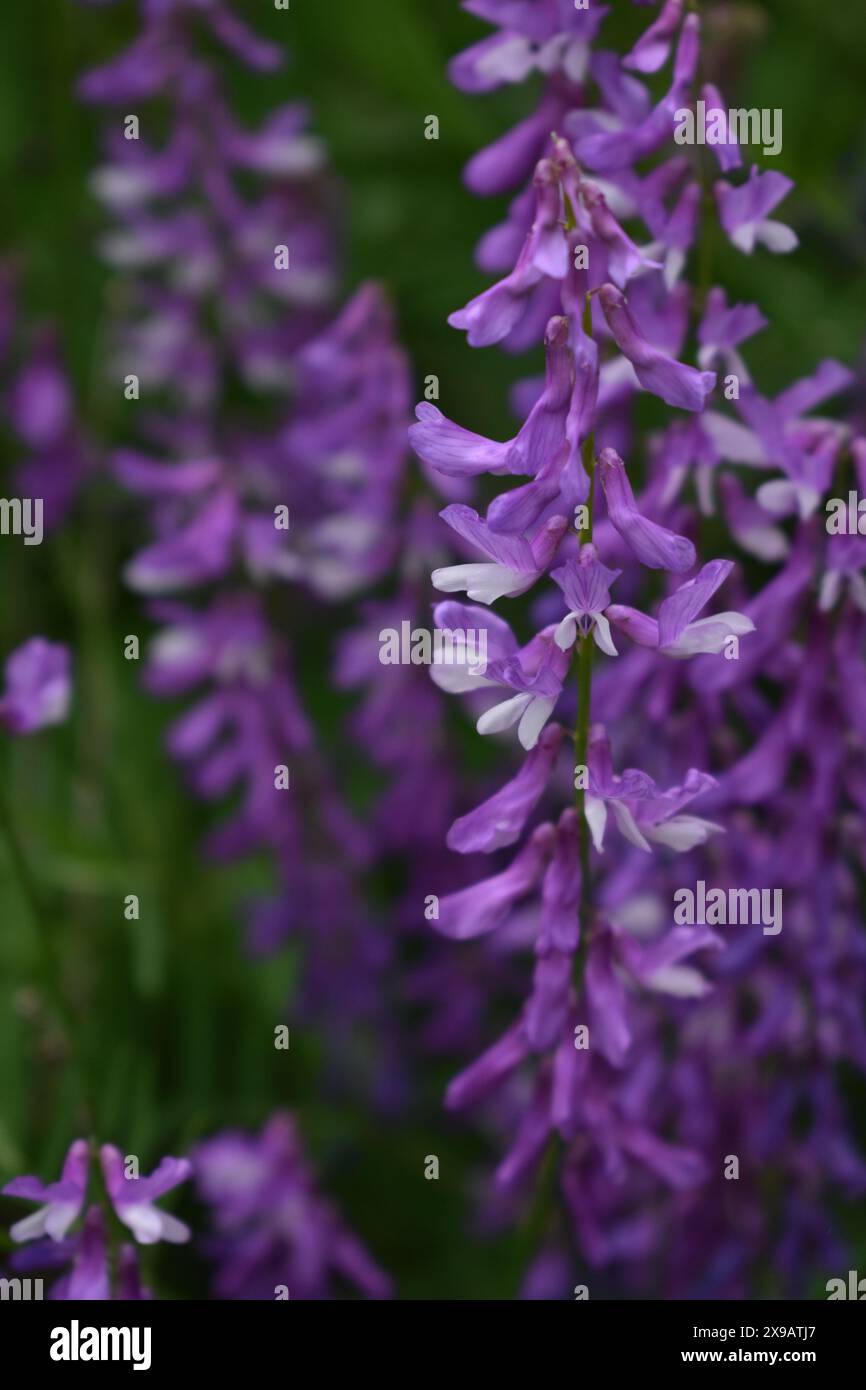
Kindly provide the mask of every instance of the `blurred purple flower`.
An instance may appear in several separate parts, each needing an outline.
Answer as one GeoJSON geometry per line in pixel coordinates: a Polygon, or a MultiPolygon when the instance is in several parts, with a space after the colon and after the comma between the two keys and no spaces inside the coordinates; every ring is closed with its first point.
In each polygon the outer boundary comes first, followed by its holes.
{"type": "Polygon", "coordinates": [[[0,725],[13,735],[26,735],[63,722],[68,714],[71,697],[71,661],[68,647],[35,636],[17,648],[7,659],[5,667],[5,687],[0,698],[0,725]]]}
{"type": "Polygon", "coordinates": [[[355,1288],[369,1298],[389,1298],[391,1284],[355,1236],[347,1229],[330,1203],[320,1196],[292,1118],[285,1113],[273,1116],[258,1136],[230,1130],[201,1143],[192,1155],[196,1178],[204,1202],[212,1209],[215,1234],[208,1246],[217,1266],[215,1286],[217,1297],[233,1299],[318,1299],[331,1297],[341,1285],[355,1288]]]}

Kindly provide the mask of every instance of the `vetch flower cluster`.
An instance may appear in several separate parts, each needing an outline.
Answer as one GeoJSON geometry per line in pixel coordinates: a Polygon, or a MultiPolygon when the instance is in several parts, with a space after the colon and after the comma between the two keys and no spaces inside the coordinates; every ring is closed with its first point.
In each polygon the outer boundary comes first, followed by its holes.
{"type": "Polygon", "coordinates": [[[2,1189],[3,1195],[38,1204],[37,1209],[11,1226],[11,1240],[27,1247],[11,1259],[15,1270],[66,1269],[52,1287],[48,1297],[61,1300],[147,1299],[153,1296],[140,1282],[136,1245],[149,1246],[161,1241],[184,1243],[191,1237],[187,1226],[154,1203],[187,1179],[192,1169],[187,1159],[164,1158],[148,1178],[138,1177],[135,1157],[125,1158],[113,1144],[101,1145],[98,1156],[97,1191],[87,1204],[94,1159],[89,1142],[80,1138],[69,1147],[59,1180],[46,1184],[34,1176],[17,1177],[2,1189]],[[117,1241],[121,1226],[131,1233],[136,1244],[117,1241]]]}
{"type": "Polygon", "coordinates": [[[318,1299],[332,1297],[335,1287],[352,1286],[369,1298],[388,1298],[391,1284],[358,1239],[346,1228],[334,1207],[320,1195],[292,1116],[279,1112],[268,1121],[259,1136],[230,1130],[201,1143],[193,1153],[194,1174],[203,1199],[212,1211],[214,1233],[210,1240],[210,1254],[216,1265],[215,1288],[219,1298],[271,1300],[318,1299]]]}
{"type": "MultiPolygon", "coordinates": [[[[669,0],[625,55],[600,48],[606,7],[467,0],[464,8],[499,27],[452,64],[456,85],[474,93],[544,71],[548,84],[537,112],[470,162],[466,183],[484,195],[519,188],[506,220],[480,242],[478,264],[500,278],[449,319],[474,344],[518,352],[544,342],[546,376],[518,387],[513,400],[527,421],[506,444],[483,438],[423,403],[411,435],[418,456],[444,473],[520,480],[489,503],[485,517],[449,507],[443,518],[488,561],[435,573],[435,586],[487,604],[526,593],[549,572],[563,598],[544,592],[529,608],[536,634],[523,642],[502,618],[489,614],[487,681],[502,697],[478,717],[479,733],[515,731],[527,757],[513,781],[451,828],[450,847],[492,853],[525,840],[515,857],[483,882],[440,900],[437,926],[452,939],[491,933],[536,956],[532,992],[517,1021],[448,1089],[448,1104],[462,1108],[498,1093],[492,1122],[512,1137],[497,1174],[500,1190],[525,1192],[555,1136],[560,1210],[548,1195],[542,1248],[526,1289],[558,1268],[572,1238],[580,1258],[641,1290],[649,1267],[670,1297],[743,1296],[762,1251],[777,1249],[781,1286],[799,1290],[811,1259],[841,1258],[830,1226],[806,1210],[838,1180],[849,1197],[863,1190],[866,1173],[851,1144],[831,1056],[864,1065],[864,1028],[851,1014],[864,962],[852,892],[864,848],[851,815],[863,732],[858,697],[863,618],[857,607],[859,554],[824,545],[813,519],[839,468],[865,456],[850,427],[811,413],[851,383],[851,373],[831,360],[771,401],[754,386],[742,348],[767,322],[755,304],[732,304],[711,278],[713,221],[741,254],[792,252],[798,238],[772,215],[793,185],[780,172],[746,169],[733,143],[685,153],[675,145],[676,112],[699,101],[723,109],[718,88],[700,83],[701,19],[696,7],[669,0]],[[699,883],[785,905],[784,928],[765,940],[759,919],[719,933],[674,916],[677,890],[699,883]],[[698,563],[700,517],[719,517],[745,558],[781,567],[752,598],[729,558],[698,563]],[[678,413],[645,443],[638,429],[642,395],[652,395],[678,413]],[[668,90],[655,101],[643,78],[671,65],[668,90]],[[719,1220],[726,1184],[736,1177],[736,1218],[719,1220]],[[765,1203],[768,1169],[791,1198],[765,1203]],[[570,749],[575,805],[566,807],[565,749],[570,749]],[[804,1132],[794,1126],[795,1107],[812,1117],[804,1132]],[[774,708],[756,677],[780,691],[774,708]],[[759,1059],[787,1073],[775,1084],[759,1059]]],[[[482,611],[451,600],[436,608],[442,625],[479,627],[482,611]]],[[[433,671],[445,688],[470,692],[470,679],[433,671]]]]}
{"type": "Polygon", "coordinates": [[[280,105],[255,132],[239,126],[224,92],[220,53],[264,74],[282,67],[283,52],[254,36],[228,6],[176,1],[142,5],[140,32],[126,51],[80,80],[83,100],[106,107],[106,161],[93,177],[93,189],[115,223],[100,248],[117,281],[113,388],[124,396],[134,445],[114,453],[113,474],[144,510],[151,536],[126,565],[125,582],[148,600],[159,628],[149,648],[144,681],[155,695],[194,699],[168,731],[168,744],[197,796],[213,801],[233,797],[233,811],[208,836],[206,852],[218,861],[267,850],[278,872],[277,890],[250,908],[248,940],[254,952],[271,951],[302,928],[311,985],[306,1000],[334,1010],[333,1044],[374,1010],[382,951],[364,940],[370,924],[358,882],[371,853],[371,836],[348,810],[295,683],[296,654],[305,642],[316,645],[342,605],[384,576],[400,552],[397,512],[406,460],[405,424],[410,400],[406,359],[395,341],[391,310],[379,286],[365,284],[335,313],[337,189],[301,104],[280,105]],[[312,981],[327,970],[330,979],[321,994],[312,981]],[[339,987],[332,974],[335,959],[346,978],[339,987]]]}

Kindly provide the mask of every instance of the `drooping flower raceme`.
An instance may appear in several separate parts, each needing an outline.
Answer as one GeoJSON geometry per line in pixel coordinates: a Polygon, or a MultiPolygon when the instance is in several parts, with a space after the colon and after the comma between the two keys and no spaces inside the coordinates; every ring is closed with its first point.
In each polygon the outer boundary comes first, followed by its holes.
{"type": "Polygon", "coordinates": [[[63,365],[57,334],[50,326],[40,325],[27,333],[17,303],[20,275],[5,265],[0,265],[0,358],[2,414],[16,442],[14,490],[29,513],[26,518],[29,534],[26,544],[39,544],[69,516],[89,470],[89,451],[75,411],[72,387],[63,365]]]}
{"type": "Polygon", "coordinates": [[[114,323],[114,388],[131,400],[134,445],[115,452],[112,471],[145,516],[150,535],[125,566],[124,578],[147,602],[160,627],[150,646],[144,680],[155,695],[189,697],[193,703],[169,728],[168,745],[198,796],[216,802],[233,796],[234,810],[208,837],[205,850],[217,860],[268,850],[277,873],[275,892],[250,906],[249,949],[261,954],[300,934],[307,955],[306,1007],[333,1013],[327,1036],[350,1068],[358,1054],[351,1034],[382,1007],[378,978],[390,948],[374,939],[360,884],[372,851],[372,833],[349,812],[336,774],[296,686],[296,651],[334,623],[335,605],[347,604],[388,573],[400,554],[399,502],[407,455],[405,428],[411,398],[406,358],[396,343],[390,306],[378,285],[364,284],[335,312],[338,191],[301,104],[279,106],[256,131],[241,127],[226,98],[222,58],[266,74],[282,66],[283,52],[253,35],[226,3],[143,4],[140,31],[126,52],[80,79],[81,99],[105,108],[105,157],[92,186],[113,221],[101,244],[103,258],[125,287],[114,323]],[[138,138],[126,139],[129,112],[135,113],[138,138]]]}
{"type": "MultiPolygon", "coordinates": [[[[653,969],[637,946],[600,911],[590,892],[590,845],[606,853],[605,828],[609,808],[625,841],[647,853],[656,845],[685,852],[723,828],[683,809],[716,784],[710,776],[689,768],[682,784],[663,790],[649,774],[633,769],[614,775],[606,731],[589,723],[591,653],[593,645],[616,657],[610,629],[611,593],[623,574],[604,563],[604,550],[570,532],[561,496],[549,499],[550,518],[506,537],[509,581],[475,582],[469,596],[489,602],[524,590],[551,569],[565,599],[567,614],[520,650],[506,629],[510,651],[485,668],[484,687],[506,683],[520,692],[481,715],[479,732],[503,731],[518,722],[520,742],[533,752],[514,782],[452,828],[451,845],[490,852],[517,840],[543,794],[545,781],[556,786],[557,755],[569,744],[564,730],[554,723],[538,738],[558,709],[572,650],[577,650],[578,708],[573,763],[578,802],[535,828],[508,868],[483,882],[440,900],[438,926],[444,934],[462,939],[506,929],[517,911],[533,928],[536,962],[532,991],[520,1019],[502,1040],[449,1089],[450,1104],[463,1105],[505,1082],[534,1055],[537,1069],[531,1108],[499,1176],[506,1188],[520,1182],[555,1132],[584,1146],[613,1145],[667,1173],[675,1185],[696,1180],[702,1166],[683,1149],[679,1168],[660,1163],[659,1144],[646,1125],[639,1141],[627,1138],[612,1109],[609,1131],[589,1122],[585,1070],[607,1064],[623,1068],[630,1053],[629,994],[621,978],[661,990],[666,967],[674,994],[678,978],[672,965],[721,942],[703,929],[680,931],[667,947],[664,935],[653,941],[653,969]],[[590,1053],[585,1065],[574,1044],[580,1029],[588,1030],[590,1053]],[[529,560],[517,570],[521,544],[529,560]]],[[[598,471],[611,522],[629,549],[631,577],[639,580],[635,560],[680,575],[694,563],[694,549],[687,539],[642,514],[627,481],[622,460],[608,448],[596,463],[591,434],[596,414],[584,408],[584,432],[576,440],[591,489],[598,471]]],[[[712,594],[713,583],[701,582],[697,600],[673,596],[683,619],[664,634],[672,644],[712,594]]],[[[471,631],[473,610],[452,603],[448,622],[471,631]]],[[[561,412],[559,439],[545,440],[553,452],[568,449],[568,411],[561,412]]],[[[579,322],[567,327],[586,359],[592,357],[579,322]]],[[[426,450],[425,420],[412,432],[416,450],[426,450]]],[[[573,390],[584,398],[587,386],[572,368],[573,390]]],[[[613,1076],[609,1104],[615,1108],[621,1083],[613,1076]]],[[[737,615],[735,633],[749,632],[753,624],[737,615]]],[[[481,524],[471,518],[471,536],[481,538],[481,524]]],[[[450,587],[438,572],[433,578],[437,587],[450,587]]],[[[443,514],[453,524],[453,507],[443,514]]],[[[572,284],[568,298],[579,298],[572,284]]],[[[523,461],[534,472],[531,455],[523,461]]],[[[602,1071],[594,1085],[604,1086],[602,1071]]]]}
{"type": "MultiPolygon", "coordinates": [[[[499,445],[420,406],[412,441],[421,458],[451,475],[528,476],[489,504],[487,530],[532,547],[553,517],[567,520],[551,564],[566,606],[544,593],[529,612],[543,627],[526,645],[508,629],[506,662],[550,637],[555,650],[574,655],[575,679],[559,671],[517,777],[451,830],[451,847],[493,852],[526,840],[499,872],[439,902],[438,928],[454,939],[495,933],[536,948],[532,992],[518,1020],[449,1088],[448,1104],[465,1108],[497,1092],[496,1122],[523,1114],[497,1176],[505,1192],[525,1191],[555,1132],[561,1139],[558,1192],[568,1221],[550,1220],[527,1290],[561,1267],[572,1235],[580,1257],[623,1288],[646,1291],[646,1270],[669,1297],[743,1297],[771,1258],[778,1289],[802,1292],[811,1273],[845,1257],[817,1202],[839,1187],[849,1199],[866,1188],[866,1172],[848,1133],[834,1062],[866,1063],[863,1020],[851,1014],[863,968],[853,883],[865,849],[855,825],[863,804],[859,765],[862,620],[856,546],[823,545],[815,517],[842,463],[853,481],[866,449],[847,426],[811,413],[851,383],[851,373],[832,361],[770,401],[752,383],[744,346],[767,322],[756,305],[731,304],[720,286],[689,284],[693,253],[714,210],[734,248],[755,256],[793,251],[797,237],[775,217],[792,184],[774,171],[750,170],[735,144],[711,147],[721,170],[709,200],[705,165],[673,141],[678,112],[701,99],[722,108],[717,87],[697,84],[702,22],[693,7],[667,0],[624,56],[597,46],[604,8],[467,0],[465,7],[498,29],[452,64],[453,80],[469,93],[520,81],[537,66],[549,82],[537,112],[469,163],[466,182],[478,194],[518,190],[506,220],[479,244],[480,268],[501,277],[450,318],[475,347],[499,342],[508,352],[546,343],[548,374],[514,392],[522,411],[544,408],[545,429],[499,445]],[[784,929],[752,920],[722,935],[701,922],[673,926],[674,891],[701,878],[742,894],[776,884],[785,894],[784,929]],[[751,598],[731,561],[697,557],[697,517],[720,509],[735,546],[779,571],[751,598]],[[634,405],[646,391],[677,412],[644,446],[635,436],[634,405]],[[719,1219],[722,1155],[739,1154],[735,1219],[719,1219]],[[562,715],[574,717],[574,806],[543,819],[567,794],[562,715]],[[672,66],[662,98],[654,100],[643,78],[672,66]],[[786,1196],[767,1204],[766,1174],[786,1196]],[[673,1051],[663,1041],[671,1020],[678,1026],[673,1051]]],[[[478,623],[477,610],[449,602],[448,627],[478,623]]]]}

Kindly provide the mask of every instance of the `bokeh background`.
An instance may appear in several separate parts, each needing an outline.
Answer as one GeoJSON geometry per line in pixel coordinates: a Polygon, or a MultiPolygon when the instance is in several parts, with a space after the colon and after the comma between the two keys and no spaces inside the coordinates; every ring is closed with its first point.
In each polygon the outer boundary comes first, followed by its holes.
{"type": "MultiPolygon", "coordinates": [[[[0,747],[2,812],[36,867],[51,923],[73,961],[71,985],[102,1135],[150,1163],[229,1123],[255,1126],[280,1105],[295,1111],[326,1187],[396,1281],[401,1297],[512,1298],[534,1243],[533,1218],[496,1235],[477,1230],[473,1199],[489,1153],[482,1134],[441,1114],[441,1092],[455,1065],[431,1060],[405,1113],[386,1118],[350,1094],[331,1093],[322,1082],[322,1047],[313,1030],[293,1030],[289,1057],[268,1045],[298,976],[293,950],[256,964],[239,954],[239,903],[269,882],[266,859],[223,869],[203,864],[196,850],[211,814],[186,794],[161,745],[173,709],[140,690],[136,665],[120,659],[124,633],[147,633],[138,602],[118,579],[137,534],[135,516],[109,480],[93,477],[70,523],[38,550],[0,541],[0,655],[36,631],[71,643],[76,653],[75,713],[62,729],[0,747]],[[139,923],[123,921],[123,896],[134,891],[149,903],[139,923]],[[423,1155],[440,1156],[441,1181],[423,1182],[423,1155]]],[[[488,435],[512,433],[507,388],[539,365],[495,352],[475,353],[444,320],[483,284],[473,262],[474,243],[504,210],[505,200],[479,200],[464,190],[459,172],[468,158],[531,108],[528,88],[470,99],[447,82],[447,59],[488,30],[446,0],[293,0],[290,19],[263,0],[245,0],[236,10],[291,51],[291,66],[267,82],[234,69],[230,88],[236,113],[254,125],[275,102],[304,98],[339,179],[346,293],[368,276],[385,282],[417,381],[436,373],[446,414],[488,435]],[[422,137],[428,113],[441,121],[438,142],[422,137]]],[[[750,350],[755,374],[770,395],[828,355],[862,366],[866,341],[866,7],[801,0],[768,0],[716,10],[731,39],[724,91],[732,104],[783,108],[784,146],[778,165],[797,182],[784,214],[801,236],[799,253],[765,266],[717,246],[717,279],[738,299],[758,298],[771,323],[750,350]]],[[[99,117],[76,102],[72,86],[81,72],[111,57],[134,33],[133,5],[83,10],[70,0],[12,1],[0,12],[0,257],[17,266],[25,324],[56,323],[86,430],[99,447],[125,439],[124,405],[104,379],[105,325],[117,287],[94,253],[104,219],[87,186],[96,155],[99,117]]],[[[0,849],[0,1181],[21,1171],[53,1175],[73,1134],[82,1081],[40,1022],[38,952],[32,915],[4,842],[0,849]]],[[[298,653],[302,689],[324,726],[336,729],[344,699],[330,689],[327,634],[298,653]]],[[[151,1278],[162,1297],[194,1297],[205,1289],[205,1269],[192,1249],[172,1252],[151,1278]]],[[[647,13],[615,0],[611,36],[637,34],[647,13]]],[[[333,750],[350,781],[354,751],[347,743],[333,750]]],[[[484,752],[467,736],[465,754],[483,770],[484,752]]],[[[388,875],[382,874],[381,922],[388,927],[388,875]]],[[[15,464],[15,443],[3,437],[3,470],[15,464]]],[[[177,1209],[196,1224],[197,1205],[186,1195],[177,1209]]],[[[363,805],[363,778],[351,793],[363,805]]]]}

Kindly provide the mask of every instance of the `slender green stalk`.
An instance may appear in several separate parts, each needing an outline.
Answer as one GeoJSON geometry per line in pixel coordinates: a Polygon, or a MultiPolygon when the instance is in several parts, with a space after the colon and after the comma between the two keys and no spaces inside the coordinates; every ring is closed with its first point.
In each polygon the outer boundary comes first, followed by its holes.
{"type": "MultiPolygon", "coordinates": [[[[575,985],[580,988],[592,910],[592,891],[589,829],[585,813],[585,791],[583,786],[575,786],[575,805],[578,816],[578,836],[581,871],[581,892],[579,909],[580,943],[574,966],[575,985]]],[[[577,714],[574,734],[575,766],[582,769],[586,768],[591,709],[591,690],[594,643],[591,633],[578,639],[575,651],[577,682],[577,714]]],[[[582,463],[590,481],[587,503],[587,523],[580,533],[581,544],[586,544],[592,541],[596,470],[594,433],[590,433],[582,446],[582,463]]],[[[586,297],[583,318],[583,328],[586,336],[591,337],[591,304],[589,293],[586,297]]]]}
{"type": "Polygon", "coordinates": [[[552,1132],[539,1165],[536,1191],[523,1225],[520,1242],[523,1253],[522,1262],[526,1267],[544,1242],[547,1235],[556,1229],[557,1218],[558,1180],[563,1149],[563,1141],[558,1133],[552,1132]]]}
{"type": "Polygon", "coordinates": [[[82,1060],[75,1043],[76,1033],[76,1020],[64,994],[62,979],[62,970],[50,911],[43,898],[4,793],[0,789],[0,838],[5,844],[10,864],[22,896],[28,907],[31,920],[39,942],[41,986],[68,1056],[79,1079],[82,1103],[87,1114],[91,1112],[82,1060]]]}
{"type": "MultiPolygon", "coordinates": [[[[697,283],[693,306],[696,324],[702,319],[712,281],[716,230],[716,210],[713,192],[712,161],[710,152],[700,144],[695,150],[696,172],[700,190],[699,218],[696,253],[697,259],[697,283]]],[[[701,47],[698,57],[698,84],[701,90],[707,79],[701,47]]],[[[699,15],[698,0],[689,0],[689,11],[699,15]]]]}
{"type": "Polygon", "coordinates": [[[62,1013],[66,1012],[61,993],[56,988],[58,959],[49,914],[44,903],[4,793],[0,790],[0,834],[5,842],[10,862],[22,896],[28,906],[33,926],[39,937],[45,968],[43,972],[46,986],[52,997],[52,1004],[62,1013]]]}
{"type": "MultiPolygon", "coordinates": [[[[581,891],[579,908],[580,944],[575,960],[575,985],[580,986],[592,912],[592,894],[589,827],[585,815],[585,789],[579,785],[575,791],[575,804],[578,816],[578,837],[581,874],[581,891]]],[[[576,651],[578,694],[578,707],[574,738],[576,768],[586,768],[591,702],[591,683],[594,641],[589,635],[580,639],[576,651]]]]}
{"type": "Polygon", "coordinates": [[[96,1175],[93,1197],[101,1209],[105,1225],[106,1241],[106,1259],[109,1289],[115,1290],[119,1269],[120,1249],[128,1238],[128,1233],[119,1220],[108,1192],[100,1159],[99,1145],[97,1140],[91,1136],[90,1145],[91,1171],[96,1175]]]}

